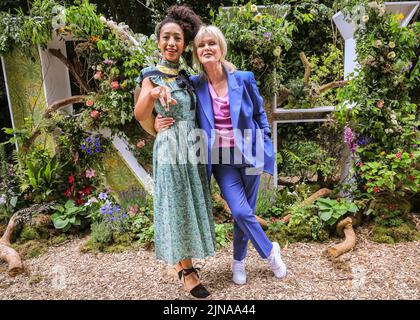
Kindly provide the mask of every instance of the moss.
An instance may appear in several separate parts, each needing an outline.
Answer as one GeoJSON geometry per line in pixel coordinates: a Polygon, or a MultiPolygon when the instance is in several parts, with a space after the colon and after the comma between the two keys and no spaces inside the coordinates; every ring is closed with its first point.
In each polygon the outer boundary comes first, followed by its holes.
{"type": "Polygon", "coordinates": [[[24,225],[24,226],[20,234],[20,237],[23,241],[36,240],[41,238],[36,228],[32,227],[28,225],[24,225]]]}
{"type": "Polygon", "coordinates": [[[14,246],[16,251],[20,254],[22,258],[33,258],[38,257],[47,252],[48,248],[46,243],[44,240],[38,241],[40,240],[30,240],[22,244],[14,246]]]}
{"type": "Polygon", "coordinates": [[[87,241],[80,246],[79,250],[83,253],[92,252],[90,253],[95,253],[102,252],[104,247],[104,244],[96,242],[91,236],[87,241]]]}
{"type": "Polygon", "coordinates": [[[116,244],[126,246],[130,246],[133,240],[133,238],[131,234],[129,233],[124,233],[114,232],[112,236],[113,240],[113,243],[116,244]]]}
{"type": "Polygon", "coordinates": [[[56,236],[55,236],[50,239],[50,244],[55,245],[57,245],[67,240],[67,235],[65,234],[60,234],[56,236]]]}
{"type": "Polygon", "coordinates": [[[34,285],[41,282],[43,280],[43,276],[41,275],[34,275],[36,276],[31,276],[28,282],[29,285],[34,285]]]}
{"type": "Polygon", "coordinates": [[[106,253],[120,253],[125,251],[131,248],[131,245],[121,244],[113,244],[108,246],[107,246],[102,250],[106,253]]]}
{"type": "Polygon", "coordinates": [[[415,226],[408,222],[403,222],[397,226],[387,227],[380,225],[376,224],[373,229],[372,240],[376,242],[385,243],[392,243],[410,241],[418,240],[420,237],[420,232],[416,230],[415,226]]]}

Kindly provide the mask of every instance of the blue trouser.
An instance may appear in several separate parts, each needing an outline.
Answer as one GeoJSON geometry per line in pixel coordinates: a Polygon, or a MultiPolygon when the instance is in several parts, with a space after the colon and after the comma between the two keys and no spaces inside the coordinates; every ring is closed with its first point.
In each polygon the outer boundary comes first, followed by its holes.
{"type": "Polygon", "coordinates": [[[256,219],[254,214],[260,179],[260,175],[245,175],[246,168],[241,166],[218,164],[214,164],[212,167],[213,174],[220,187],[222,194],[230,209],[234,220],[233,243],[233,254],[235,260],[243,260],[246,256],[248,244],[249,239],[262,258],[267,258],[272,250],[272,244],[256,219]]]}

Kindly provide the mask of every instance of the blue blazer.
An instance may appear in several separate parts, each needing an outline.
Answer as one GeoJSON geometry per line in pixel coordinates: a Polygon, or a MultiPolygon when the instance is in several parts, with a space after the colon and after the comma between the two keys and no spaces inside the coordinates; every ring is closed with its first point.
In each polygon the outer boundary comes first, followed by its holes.
{"type": "MultiPolygon", "coordinates": [[[[273,175],[275,161],[270,128],[263,106],[263,99],[259,92],[253,73],[246,71],[235,71],[231,73],[226,69],[228,87],[229,103],[233,129],[239,129],[248,143],[251,138],[252,152],[252,157],[246,157],[247,152],[242,151],[242,155],[246,158],[251,166],[257,167],[266,172],[273,175]],[[259,154],[260,161],[256,161],[256,151],[257,139],[260,145],[264,145],[264,158],[259,154]],[[255,133],[257,129],[264,129],[263,136],[255,133]],[[252,133],[250,136],[244,135],[245,129],[250,129],[252,133]]],[[[209,179],[212,173],[211,156],[212,143],[210,142],[211,130],[215,128],[212,102],[208,86],[208,79],[203,75],[199,75],[191,77],[198,100],[197,113],[197,120],[200,127],[206,132],[208,140],[208,160],[207,170],[209,179]]],[[[245,141],[239,142],[235,140],[235,144],[241,143],[245,141]]]]}

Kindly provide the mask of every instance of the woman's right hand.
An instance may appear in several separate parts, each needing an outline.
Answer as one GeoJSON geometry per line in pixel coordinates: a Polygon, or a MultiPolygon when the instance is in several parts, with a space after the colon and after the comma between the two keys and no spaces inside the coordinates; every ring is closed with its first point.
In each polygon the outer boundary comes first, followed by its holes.
{"type": "Polygon", "coordinates": [[[164,107],[165,111],[169,111],[169,104],[174,105],[178,102],[177,101],[171,97],[171,92],[169,87],[163,86],[158,86],[153,88],[150,92],[150,94],[155,100],[159,99],[160,103],[164,107]]]}
{"type": "Polygon", "coordinates": [[[175,122],[175,121],[173,118],[169,117],[164,117],[161,115],[159,113],[155,119],[154,126],[156,132],[159,132],[167,129],[171,127],[175,122]]]}

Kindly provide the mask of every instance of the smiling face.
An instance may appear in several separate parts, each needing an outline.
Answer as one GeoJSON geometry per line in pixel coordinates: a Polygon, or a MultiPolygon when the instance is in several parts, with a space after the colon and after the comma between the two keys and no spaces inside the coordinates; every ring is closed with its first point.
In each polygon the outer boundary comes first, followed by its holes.
{"type": "Polygon", "coordinates": [[[222,56],[222,51],[220,46],[216,38],[209,34],[205,34],[196,44],[196,48],[197,56],[201,64],[205,66],[210,64],[219,63],[222,56]]]}
{"type": "Polygon", "coordinates": [[[184,35],[183,31],[179,25],[175,23],[170,22],[165,24],[161,27],[159,37],[158,46],[164,58],[169,61],[177,63],[179,62],[180,57],[184,51],[185,47],[184,35]]]}

